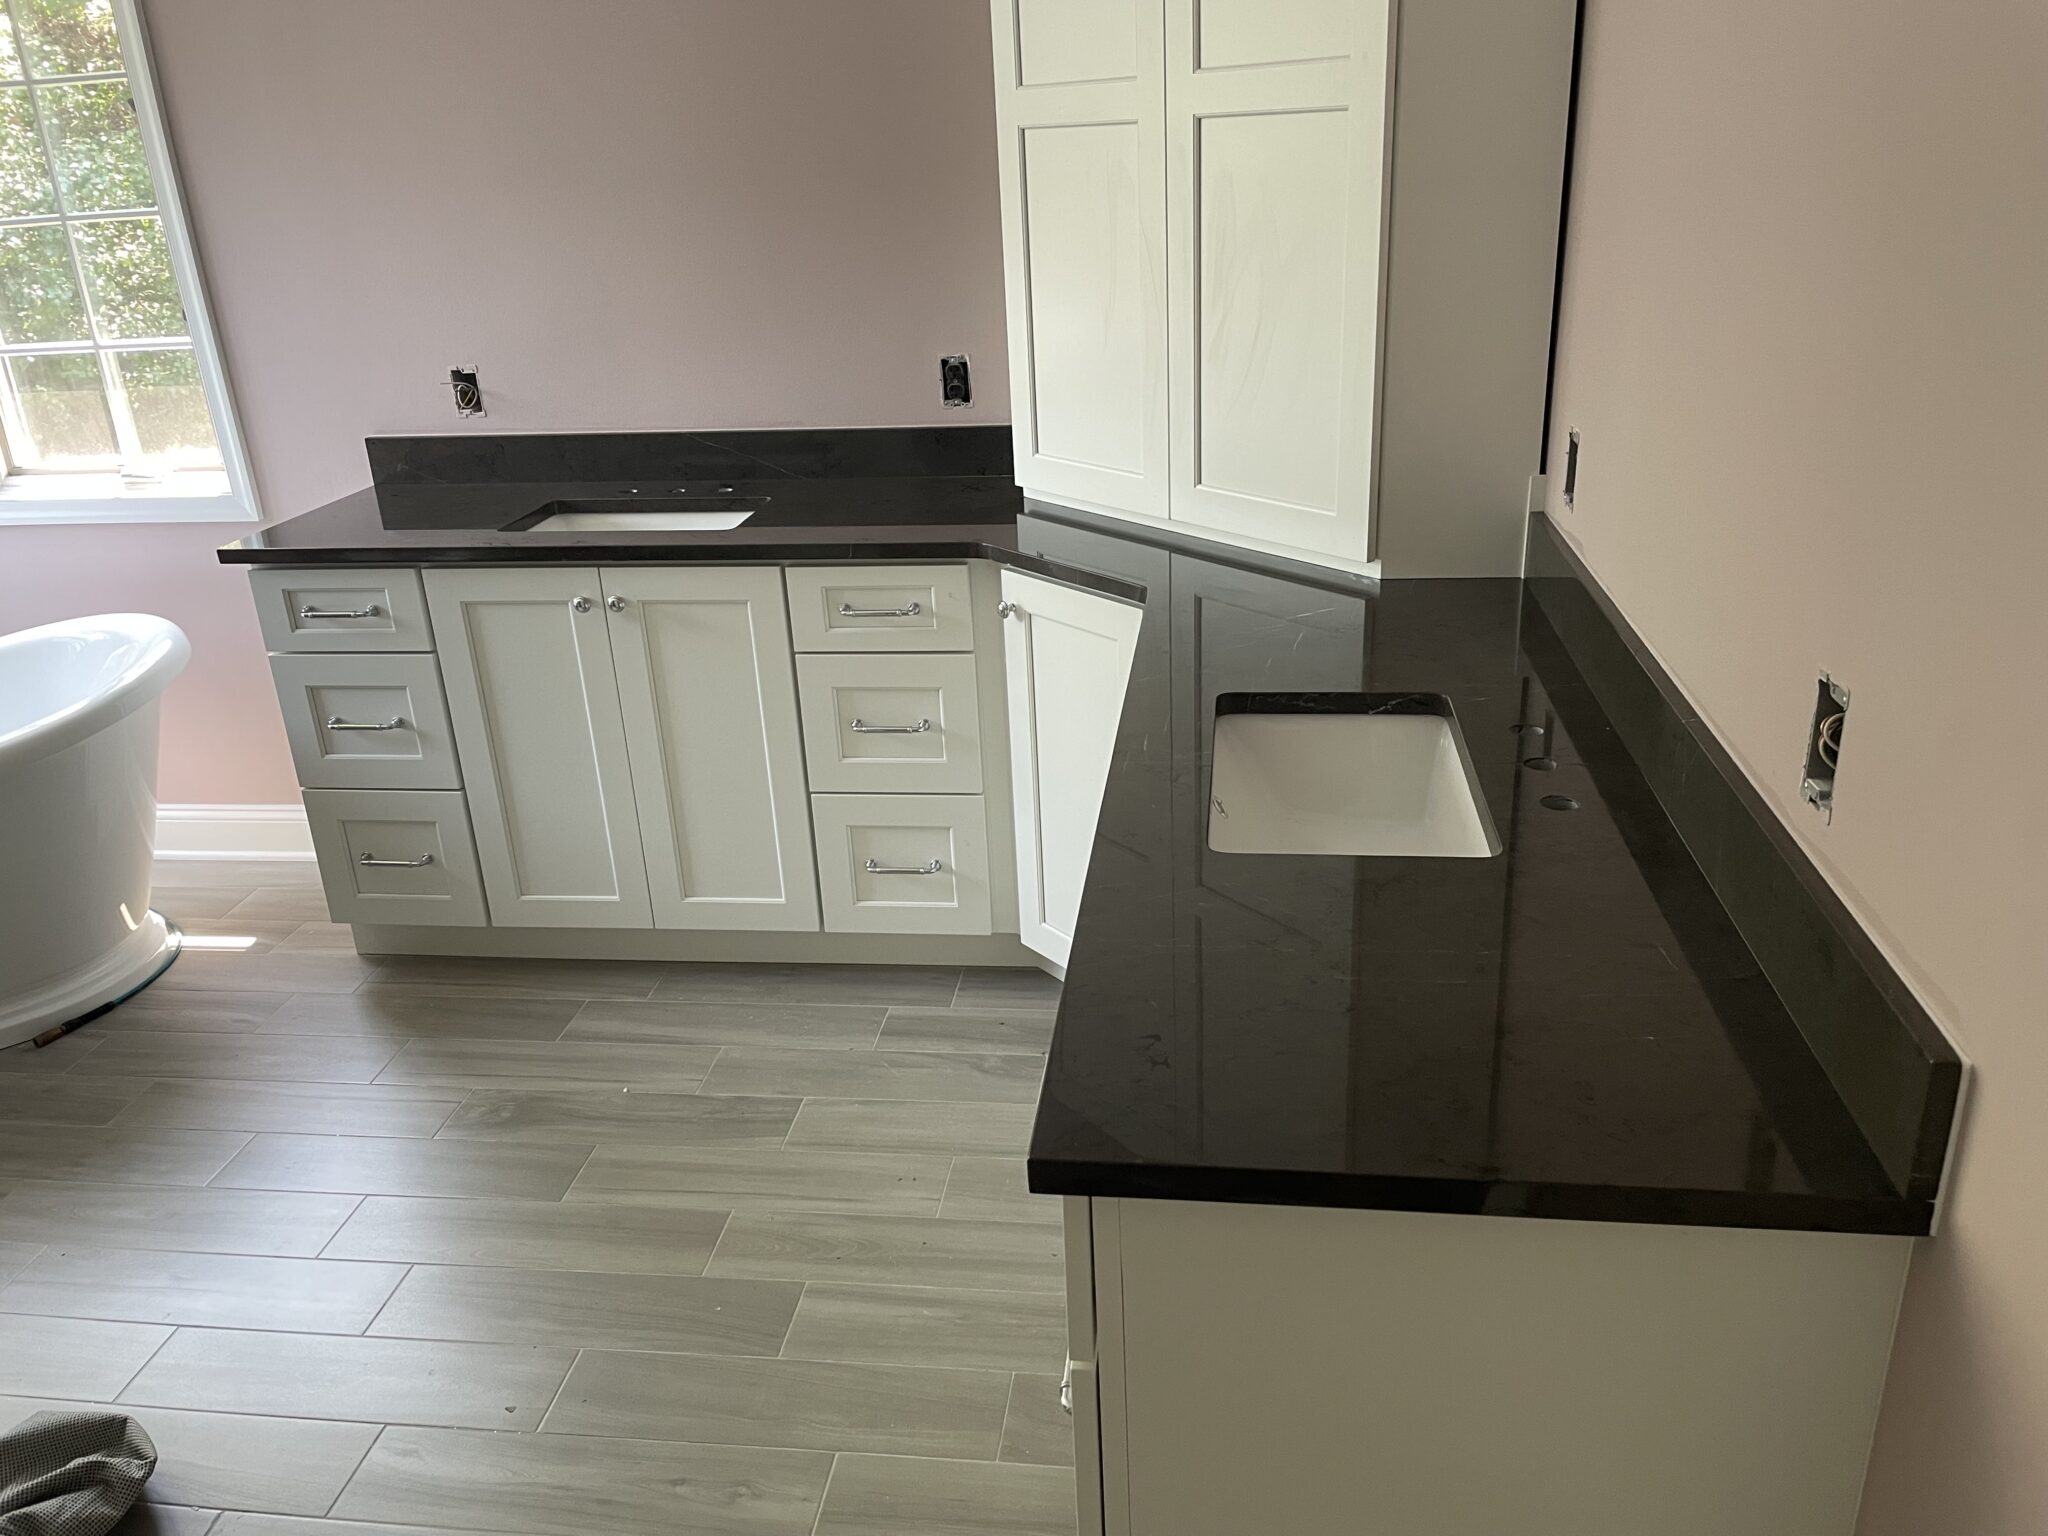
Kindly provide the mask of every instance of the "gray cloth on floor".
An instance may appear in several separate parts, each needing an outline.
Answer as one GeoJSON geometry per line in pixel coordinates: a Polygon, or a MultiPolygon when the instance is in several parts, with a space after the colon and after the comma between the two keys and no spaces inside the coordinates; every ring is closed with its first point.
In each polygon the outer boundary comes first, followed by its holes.
{"type": "Polygon", "coordinates": [[[140,1425],[124,1414],[110,1411],[40,1411],[0,1435],[0,1536],[105,1536],[138,1500],[158,1460],[155,1446],[140,1425]]]}

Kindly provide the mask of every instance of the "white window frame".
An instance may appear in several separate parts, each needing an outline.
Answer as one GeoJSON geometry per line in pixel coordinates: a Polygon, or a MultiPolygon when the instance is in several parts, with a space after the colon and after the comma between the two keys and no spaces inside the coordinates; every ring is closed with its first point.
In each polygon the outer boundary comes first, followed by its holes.
{"type": "Polygon", "coordinates": [[[17,474],[0,481],[0,525],[153,522],[225,523],[259,521],[261,512],[191,234],[151,60],[145,25],[135,0],[112,0],[112,11],[146,163],[153,184],[172,269],[184,307],[196,365],[223,462],[223,471],[184,471],[162,484],[128,488],[119,472],[17,474]],[[173,489],[182,479],[190,489],[173,489]]]}

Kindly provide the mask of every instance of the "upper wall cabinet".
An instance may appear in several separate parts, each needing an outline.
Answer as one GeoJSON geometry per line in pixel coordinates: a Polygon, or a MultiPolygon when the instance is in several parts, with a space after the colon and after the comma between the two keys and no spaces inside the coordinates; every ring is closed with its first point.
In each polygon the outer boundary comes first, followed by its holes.
{"type": "Polygon", "coordinates": [[[1218,540],[1356,566],[1383,557],[1387,575],[1516,573],[1531,476],[1538,470],[1574,19],[1570,0],[1044,0],[992,0],[1018,483],[1045,500],[1173,525],[1218,540]]]}

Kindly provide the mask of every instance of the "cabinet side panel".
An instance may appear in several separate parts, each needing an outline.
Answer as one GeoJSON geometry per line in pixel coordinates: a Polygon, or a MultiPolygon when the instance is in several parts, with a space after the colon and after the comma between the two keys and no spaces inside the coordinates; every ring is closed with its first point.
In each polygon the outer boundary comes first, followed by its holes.
{"type": "Polygon", "coordinates": [[[1139,1536],[1235,1536],[1244,1531],[1515,1532],[1525,1536],[1654,1531],[1659,1536],[1851,1536],[1911,1238],[1122,1200],[1121,1253],[1131,1528],[1139,1536]]]}

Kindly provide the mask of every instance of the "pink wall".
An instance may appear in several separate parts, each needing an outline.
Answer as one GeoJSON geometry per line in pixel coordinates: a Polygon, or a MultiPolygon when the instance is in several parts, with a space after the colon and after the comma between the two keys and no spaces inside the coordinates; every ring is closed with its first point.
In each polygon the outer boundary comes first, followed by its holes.
{"type": "Polygon", "coordinates": [[[2037,0],[1873,7],[1860,0],[1593,0],[1589,8],[1551,446],[1576,427],[1583,444],[1575,507],[1563,508],[1553,474],[1550,513],[1977,1070],[1941,1233],[1915,1256],[1863,1508],[1863,1536],[2037,1536],[2048,1528],[2048,1234],[2040,1184],[2048,1163],[2047,810],[2038,789],[2048,730],[2035,688],[2048,654],[2048,524],[2040,507],[2048,413],[2048,303],[2041,284],[2048,217],[2048,10],[2037,0]],[[1799,803],[1796,783],[1817,671],[1826,668],[1853,690],[1832,825],[1799,803]]]}
{"type": "MultiPolygon", "coordinates": [[[[482,431],[998,422],[1008,419],[988,20],[972,0],[354,0],[342,5],[253,0],[145,0],[162,92],[266,515],[284,518],[366,483],[362,437],[382,432],[470,430],[451,409],[445,369],[476,363],[491,411],[482,431]],[[958,350],[975,358],[977,407],[940,413],[936,357],[958,350]]],[[[0,532],[0,630],[124,606],[165,613],[189,630],[196,658],[167,701],[160,793],[171,803],[287,802],[297,794],[243,577],[211,557],[236,528],[131,525],[0,532]]]]}

